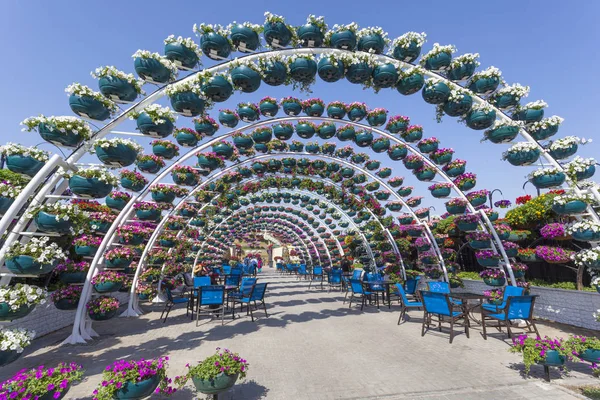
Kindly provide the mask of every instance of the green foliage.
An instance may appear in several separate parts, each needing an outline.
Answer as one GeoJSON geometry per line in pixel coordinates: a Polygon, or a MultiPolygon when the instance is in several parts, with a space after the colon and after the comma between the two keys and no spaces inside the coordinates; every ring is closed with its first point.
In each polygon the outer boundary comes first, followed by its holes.
{"type": "Polygon", "coordinates": [[[555,194],[550,193],[546,193],[532,199],[526,203],[508,211],[505,216],[505,220],[512,228],[519,229],[526,229],[540,225],[544,225],[555,220],[556,215],[551,208],[555,194]]]}
{"type": "Polygon", "coordinates": [[[395,240],[397,246],[400,253],[404,255],[406,254],[410,254],[411,250],[411,243],[408,239],[402,238],[395,240]]]}
{"type": "Polygon", "coordinates": [[[600,400],[600,386],[586,386],[579,388],[580,392],[585,396],[590,399],[595,400],[600,400]]]}
{"type": "Polygon", "coordinates": [[[448,218],[441,220],[437,223],[437,225],[433,231],[434,234],[446,234],[454,227],[453,223],[454,225],[455,216],[449,216],[448,218]]]}
{"type": "MultiPolygon", "coordinates": [[[[537,286],[544,287],[561,289],[568,290],[577,290],[577,286],[575,282],[565,282],[549,283],[540,279],[532,279],[530,282],[532,286],[537,286]]],[[[583,290],[586,291],[596,291],[596,289],[592,287],[584,287],[583,290]]]]}
{"type": "Polygon", "coordinates": [[[0,181],[8,181],[16,185],[21,186],[26,186],[30,179],[31,178],[29,178],[17,173],[15,173],[7,169],[0,169],[0,181]]]}
{"type": "Polygon", "coordinates": [[[479,273],[470,271],[461,271],[456,274],[457,277],[461,279],[478,280],[482,280],[482,279],[479,275],[479,273]]]}

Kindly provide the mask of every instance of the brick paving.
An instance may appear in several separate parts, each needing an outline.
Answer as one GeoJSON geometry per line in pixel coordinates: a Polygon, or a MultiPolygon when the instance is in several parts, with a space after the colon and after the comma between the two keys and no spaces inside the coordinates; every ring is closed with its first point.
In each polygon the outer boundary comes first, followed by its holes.
{"type": "MultiPolygon", "coordinates": [[[[5,379],[21,368],[55,364],[63,360],[79,362],[86,368],[88,379],[69,390],[68,399],[89,399],[92,391],[99,382],[102,369],[116,359],[125,357],[148,358],[165,355],[170,357],[169,376],[184,373],[186,363],[193,363],[213,353],[216,347],[228,348],[238,352],[250,362],[250,371],[246,380],[221,396],[220,400],[237,399],[412,399],[435,400],[494,399],[574,399],[580,397],[560,386],[596,383],[584,364],[575,366],[569,377],[561,378],[556,370],[552,371],[553,381],[548,384],[542,380],[543,367],[533,366],[530,379],[522,376],[521,356],[508,353],[509,342],[506,337],[493,331],[487,341],[483,340],[479,328],[473,328],[470,340],[463,334],[457,334],[452,345],[448,343],[448,333],[434,331],[420,337],[421,311],[412,311],[410,321],[398,326],[399,307],[386,308],[366,307],[362,313],[359,305],[348,308],[339,292],[308,288],[308,282],[264,271],[259,280],[271,282],[266,298],[269,314],[267,319],[262,312],[255,313],[258,318],[254,323],[246,316],[232,321],[228,319],[222,327],[219,322],[206,320],[198,327],[186,317],[183,309],[173,311],[164,325],[159,319],[162,306],[146,305],[147,315],[134,319],[116,318],[93,326],[102,336],[88,345],[58,346],[70,331],[65,329],[36,340],[21,359],[0,370],[1,379],[5,379]]],[[[190,399],[197,398],[190,387],[174,395],[171,399],[190,399]]],[[[557,328],[539,324],[540,334],[562,334],[557,328]]]]}

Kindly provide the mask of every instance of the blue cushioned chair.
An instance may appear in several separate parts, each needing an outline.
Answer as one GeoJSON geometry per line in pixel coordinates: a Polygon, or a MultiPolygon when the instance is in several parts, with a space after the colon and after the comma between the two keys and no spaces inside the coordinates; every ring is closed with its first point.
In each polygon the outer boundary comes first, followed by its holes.
{"type": "Polygon", "coordinates": [[[230,292],[228,296],[230,298],[235,300],[236,299],[244,297],[245,294],[248,294],[248,290],[257,283],[258,278],[246,278],[248,277],[241,279],[241,283],[240,288],[238,292],[230,292]]]}
{"type": "Polygon", "coordinates": [[[307,279],[310,274],[307,270],[306,266],[305,264],[301,264],[298,269],[297,273],[298,275],[298,279],[307,279]]]}
{"type": "Polygon", "coordinates": [[[417,294],[417,290],[421,277],[422,276],[416,276],[415,278],[406,280],[404,286],[406,294],[409,295],[413,296],[417,294]]]}
{"type": "Polygon", "coordinates": [[[239,275],[226,275],[224,284],[226,285],[224,286],[233,287],[231,286],[239,287],[241,280],[241,276],[239,275]]]}
{"type": "Polygon", "coordinates": [[[327,291],[331,291],[332,288],[341,290],[342,284],[341,280],[342,274],[342,270],[340,269],[332,269],[328,274],[328,278],[329,290],[327,291]]]}
{"type": "Polygon", "coordinates": [[[222,275],[222,269],[219,267],[213,267],[212,270],[213,273],[220,275],[222,275]]]}
{"type": "Polygon", "coordinates": [[[509,296],[522,296],[524,293],[524,288],[509,285],[504,288],[503,300],[502,303],[497,305],[491,304],[485,304],[482,306],[484,311],[487,311],[493,313],[499,313],[505,308],[507,304],[507,300],[509,296]]]}
{"type": "MultiPolygon", "coordinates": [[[[244,311],[243,310],[244,303],[247,308],[247,314],[249,313],[251,315],[252,321],[254,321],[252,304],[254,304],[254,308],[258,308],[257,302],[261,303],[265,312],[266,317],[268,317],[266,306],[264,301],[264,297],[268,283],[263,283],[250,286],[246,286],[243,291],[243,295],[240,297],[234,299],[234,304],[232,308],[235,309],[235,303],[240,303],[240,311],[244,311]]],[[[234,310],[233,312],[233,317],[235,317],[234,310]]]]}
{"type": "Polygon", "coordinates": [[[423,306],[422,302],[412,301],[408,301],[406,293],[403,287],[400,283],[396,284],[401,301],[401,310],[400,315],[398,321],[398,325],[402,322],[400,321],[404,319],[409,316],[406,313],[408,309],[414,308],[421,309],[423,306]]]}
{"type": "Polygon", "coordinates": [[[362,277],[364,270],[360,269],[356,269],[352,271],[354,272],[353,273],[351,279],[359,279],[359,281],[362,277]]]}
{"type": "MultiPolygon", "coordinates": [[[[163,324],[165,323],[169,313],[173,307],[177,304],[186,304],[186,306],[189,302],[189,297],[182,297],[174,298],[170,289],[166,288],[165,287],[165,291],[167,296],[167,300],[165,304],[165,308],[164,308],[160,318],[162,319],[164,314],[163,324]],[[166,311],[166,315],[164,315],[165,313],[166,311]]],[[[186,316],[188,315],[189,307],[186,307],[186,316]]]]}
{"type": "Polygon", "coordinates": [[[322,290],[323,286],[323,282],[324,278],[323,273],[323,268],[320,266],[315,266],[312,271],[312,273],[310,277],[309,289],[310,289],[313,282],[314,281],[319,281],[322,290]]]}
{"type": "Polygon", "coordinates": [[[454,335],[454,323],[459,320],[463,320],[466,335],[469,339],[469,318],[461,311],[454,311],[448,294],[429,291],[422,291],[420,292],[423,303],[424,313],[422,328],[422,336],[425,336],[426,328],[430,329],[431,319],[432,316],[437,315],[438,319],[438,328],[441,333],[442,328],[441,323],[447,318],[450,325],[450,343],[452,343],[454,335]]]}
{"type": "Polygon", "coordinates": [[[232,267],[228,265],[224,265],[222,266],[223,272],[223,274],[226,275],[230,275],[231,273],[232,267]]]}
{"type": "Polygon", "coordinates": [[[355,297],[361,297],[361,310],[363,310],[367,300],[373,293],[364,289],[362,281],[357,279],[350,279],[351,296],[349,303],[349,309],[351,306],[352,302],[355,297]]]}
{"type": "Polygon", "coordinates": [[[190,309],[192,314],[191,317],[193,320],[193,316],[195,304],[198,294],[197,290],[199,287],[211,285],[211,278],[207,276],[203,276],[199,277],[194,277],[193,279],[193,283],[194,289],[191,294],[192,297],[190,302],[188,304],[188,309],[190,309]]]}
{"type": "Polygon", "coordinates": [[[530,332],[534,331],[539,338],[540,336],[533,319],[533,314],[535,299],[536,296],[509,296],[507,299],[506,307],[498,313],[484,311],[482,317],[482,323],[484,339],[487,339],[486,325],[486,319],[498,321],[498,325],[488,325],[500,329],[503,323],[506,326],[508,337],[511,338],[512,334],[510,327],[511,322],[517,320],[524,320],[530,332]]]}
{"type": "Polygon", "coordinates": [[[213,313],[220,311],[222,324],[223,326],[225,295],[225,288],[221,285],[209,285],[205,286],[200,286],[198,289],[199,292],[198,297],[198,305],[196,313],[196,326],[198,326],[200,315],[213,315],[213,313]]]}
{"type": "MultiPolygon", "coordinates": [[[[435,281],[429,281],[427,283],[429,291],[441,293],[451,294],[450,287],[449,283],[445,282],[435,281]]],[[[462,305],[462,301],[450,298],[452,304],[457,305],[462,305]]]]}

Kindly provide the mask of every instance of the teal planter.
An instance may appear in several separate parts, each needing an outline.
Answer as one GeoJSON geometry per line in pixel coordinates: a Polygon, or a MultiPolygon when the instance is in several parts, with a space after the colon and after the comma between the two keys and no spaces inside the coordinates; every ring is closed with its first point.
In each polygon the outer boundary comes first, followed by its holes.
{"type": "Polygon", "coordinates": [[[596,241],[600,241],[600,232],[595,232],[591,230],[581,230],[573,232],[572,237],[575,240],[589,242],[596,241]]]}
{"type": "Polygon", "coordinates": [[[511,94],[502,94],[504,95],[496,96],[492,97],[489,101],[494,106],[503,110],[508,109],[514,107],[519,104],[519,100],[515,96],[511,94]]]}
{"type": "Polygon", "coordinates": [[[327,113],[330,118],[338,119],[342,119],[345,117],[346,113],[345,109],[335,106],[328,106],[327,109],[327,113]]]}
{"type": "Polygon", "coordinates": [[[542,363],[543,365],[548,366],[557,367],[561,367],[564,365],[565,361],[565,357],[559,354],[559,352],[555,350],[549,350],[545,352],[546,356],[545,359],[542,363]]]}
{"type": "Polygon", "coordinates": [[[136,210],[136,218],[143,221],[155,221],[159,219],[161,215],[161,210],[152,209],[150,210],[136,210]]]}
{"type": "Polygon", "coordinates": [[[449,206],[451,205],[446,205],[446,209],[449,214],[455,215],[464,214],[466,210],[466,205],[457,205],[449,206]]]}
{"type": "Polygon", "coordinates": [[[530,165],[538,161],[541,152],[537,149],[530,151],[523,151],[519,152],[507,153],[506,160],[511,164],[517,166],[530,165]]]}
{"type": "Polygon", "coordinates": [[[488,219],[492,222],[496,221],[499,217],[499,214],[496,212],[492,212],[488,215],[488,219]]]}
{"type": "Polygon", "coordinates": [[[188,117],[195,116],[199,115],[203,113],[205,108],[205,100],[200,97],[200,96],[193,92],[189,91],[190,92],[181,92],[173,94],[170,98],[171,105],[175,111],[183,115],[188,117]]]}
{"type": "Polygon", "coordinates": [[[355,33],[349,30],[343,30],[335,33],[331,35],[330,42],[331,47],[344,50],[353,50],[356,48],[357,40],[355,33]]]}
{"type": "Polygon", "coordinates": [[[262,78],[265,83],[271,86],[279,86],[285,83],[287,79],[287,66],[279,61],[267,61],[262,71],[262,78]]]}
{"type": "Polygon", "coordinates": [[[539,141],[547,139],[554,135],[558,132],[559,126],[560,125],[549,125],[543,128],[539,128],[535,130],[531,130],[529,133],[535,140],[539,141]]]}
{"type": "Polygon", "coordinates": [[[13,203],[14,203],[14,199],[5,197],[0,197],[0,215],[4,215],[8,210],[13,203]]]}
{"type": "Polygon", "coordinates": [[[47,264],[42,264],[35,260],[32,256],[21,255],[13,258],[6,259],[5,264],[9,271],[16,275],[43,275],[52,272],[56,265],[56,262],[47,264]]]}
{"type": "Polygon", "coordinates": [[[389,132],[394,134],[402,132],[405,132],[409,124],[408,123],[408,122],[403,121],[399,120],[395,122],[390,124],[385,128],[389,131],[389,132]]]}
{"type": "Polygon", "coordinates": [[[119,211],[123,209],[127,203],[127,201],[123,199],[114,199],[111,197],[106,197],[105,202],[106,205],[111,208],[119,211]]]}
{"type": "Polygon", "coordinates": [[[142,190],[145,186],[142,182],[134,182],[126,177],[122,177],[120,180],[121,187],[131,190],[135,192],[142,190]]]}
{"type": "Polygon", "coordinates": [[[272,132],[270,131],[258,131],[253,133],[252,134],[252,138],[254,142],[259,144],[263,143],[267,143],[271,141],[272,137],[272,132]]]}
{"type": "Polygon", "coordinates": [[[5,351],[0,351],[0,367],[3,367],[15,361],[20,357],[22,353],[17,352],[16,350],[3,350],[5,351]]]}
{"type": "Polygon", "coordinates": [[[324,107],[319,104],[313,104],[308,107],[304,107],[304,111],[308,116],[315,117],[320,117],[324,112],[324,107]]]}
{"type": "Polygon", "coordinates": [[[587,167],[584,171],[575,173],[575,176],[578,181],[591,178],[595,174],[596,168],[594,165],[592,165],[587,167]]]}
{"type": "Polygon", "coordinates": [[[370,146],[373,140],[373,134],[367,131],[363,131],[356,134],[354,141],[358,147],[366,147],[370,146]]]}
{"type": "Polygon", "coordinates": [[[255,51],[258,47],[260,43],[259,37],[257,33],[251,29],[240,24],[237,24],[233,26],[232,25],[230,37],[232,41],[234,46],[237,50],[241,52],[248,53],[255,51]]]}
{"type": "Polygon", "coordinates": [[[82,246],[76,245],[75,247],[74,245],[75,253],[78,255],[86,257],[91,257],[95,255],[99,247],[95,246],[89,246],[91,245],[82,246]]]}
{"type": "MultiPolygon", "coordinates": [[[[481,266],[486,267],[494,267],[498,266],[500,260],[495,258],[491,258],[483,259],[478,258],[477,261],[481,266]]],[[[500,285],[492,285],[490,286],[502,286],[500,285]]],[[[486,284],[491,285],[486,281],[485,278],[486,284]]],[[[494,280],[489,280],[492,281],[496,281],[494,280]]]]}
{"type": "Polygon", "coordinates": [[[259,113],[257,112],[253,109],[249,107],[245,106],[240,106],[242,107],[238,107],[237,112],[241,120],[245,122],[253,122],[258,120],[259,118],[259,113]]]}
{"type": "Polygon", "coordinates": [[[123,282],[106,282],[94,285],[94,289],[99,293],[105,293],[116,292],[123,286],[123,282]]]}
{"type": "MultiPolygon", "coordinates": [[[[107,259],[106,260],[105,262],[107,267],[112,268],[123,269],[129,267],[132,262],[132,260],[125,258],[115,258],[111,260],[107,259]]],[[[137,242],[138,241],[133,240],[128,243],[129,244],[133,244],[137,242]]]]}
{"type": "Polygon", "coordinates": [[[199,178],[195,175],[189,172],[188,172],[184,174],[178,173],[180,174],[172,174],[172,178],[174,182],[175,183],[179,185],[190,186],[194,186],[198,184],[199,180],[199,178]]]}
{"type": "Polygon", "coordinates": [[[314,128],[310,125],[302,123],[300,123],[296,125],[296,131],[297,135],[304,139],[309,139],[313,137],[316,132],[314,128]]]}
{"type": "Polygon", "coordinates": [[[424,65],[426,69],[436,71],[443,71],[447,70],[450,65],[452,58],[451,54],[443,52],[438,54],[427,59],[424,65]]]}
{"type": "Polygon", "coordinates": [[[432,142],[433,143],[428,143],[418,144],[418,146],[419,150],[423,153],[432,153],[434,152],[438,149],[439,145],[438,143],[432,142]]]}
{"type": "Polygon", "coordinates": [[[482,205],[486,203],[487,199],[487,197],[485,196],[479,196],[481,197],[476,197],[470,200],[469,199],[470,204],[474,207],[477,207],[482,205]]]}
{"type": "Polygon", "coordinates": [[[434,179],[436,175],[436,172],[432,170],[426,169],[428,170],[418,171],[420,172],[413,171],[414,174],[416,178],[420,181],[430,181],[434,179]]]}
{"type": "Polygon", "coordinates": [[[78,175],[74,175],[69,180],[69,189],[76,195],[88,198],[101,198],[109,195],[113,188],[111,184],[101,181],[97,178],[85,178],[78,175]]]}
{"type": "Polygon", "coordinates": [[[156,144],[152,146],[152,148],[153,154],[157,156],[162,157],[165,159],[169,159],[169,160],[175,157],[176,151],[175,149],[171,148],[169,148],[160,144],[156,144]]]}
{"type": "Polygon", "coordinates": [[[450,80],[457,81],[465,80],[471,77],[475,71],[477,65],[473,63],[465,63],[453,68],[449,68],[447,72],[447,76],[450,80]]]}
{"type": "Polygon", "coordinates": [[[232,375],[228,375],[221,373],[211,380],[203,380],[199,378],[192,377],[192,381],[198,392],[205,394],[217,394],[222,392],[232,387],[236,382],[238,378],[238,374],[232,375]]]}
{"type": "Polygon", "coordinates": [[[160,246],[168,248],[171,248],[175,246],[176,242],[177,241],[173,240],[160,239],[159,244],[160,242],[160,246]]]}
{"type": "Polygon", "coordinates": [[[397,83],[399,76],[398,71],[394,65],[390,63],[386,63],[377,66],[374,70],[372,75],[373,81],[373,85],[377,88],[388,88],[392,87],[397,83]]]}
{"type": "Polygon", "coordinates": [[[422,96],[425,101],[430,104],[441,104],[447,101],[450,94],[450,89],[444,82],[440,81],[430,86],[428,85],[425,86],[422,91],[422,96]]]}
{"type": "Polygon", "coordinates": [[[191,133],[185,132],[179,132],[178,134],[177,132],[176,140],[179,145],[186,147],[194,147],[198,144],[199,140],[197,136],[191,133]]]}
{"type": "Polygon", "coordinates": [[[111,319],[116,316],[117,310],[113,310],[105,313],[97,313],[99,314],[89,312],[88,314],[91,319],[95,321],[105,321],[111,319]]]}
{"type": "Polygon", "coordinates": [[[400,188],[397,192],[397,194],[403,197],[406,197],[411,195],[412,193],[412,189],[408,188],[400,188]]]}
{"type": "Polygon", "coordinates": [[[417,43],[413,41],[406,47],[396,46],[393,50],[392,54],[395,59],[406,62],[411,63],[416,60],[419,56],[421,52],[421,47],[417,43]]]}
{"type": "Polygon", "coordinates": [[[139,293],[138,295],[138,299],[141,301],[148,301],[149,299],[149,298],[148,294],[143,293],[139,293]]]}
{"type": "Polygon", "coordinates": [[[463,191],[467,191],[472,189],[474,188],[476,183],[471,181],[465,181],[461,183],[456,184],[458,185],[456,186],[463,191]]]}
{"type": "Polygon", "coordinates": [[[61,132],[53,126],[42,123],[38,124],[38,131],[41,137],[45,140],[51,143],[61,146],[72,147],[76,147],[83,142],[83,136],[79,134],[74,134],[72,130],[66,130],[65,132],[61,132]]]}
{"type": "Polygon", "coordinates": [[[464,94],[461,100],[457,101],[448,101],[443,105],[443,109],[446,114],[452,117],[456,117],[464,115],[468,113],[471,109],[473,102],[472,96],[464,94]]]}
{"type": "Polygon", "coordinates": [[[201,153],[200,153],[197,158],[198,162],[198,165],[205,169],[211,170],[211,171],[216,169],[219,165],[219,163],[217,159],[207,157],[201,153]]]}
{"type": "Polygon", "coordinates": [[[285,102],[283,105],[283,109],[284,113],[290,116],[296,116],[300,114],[302,110],[302,107],[300,103],[296,102],[285,102]]]}
{"type": "Polygon", "coordinates": [[[90,227],[93,231],[101,233],[106,233],[110,227],[112,223],[99,221],[91,220],[90,223],[90,227]]]}
{"type": "Polygon", "coordinates": [[[25,305],[20,306],[17,310],[11,310],[7,302],[0,302],[0,321],[11,321],[22,318],[31,313],[35,307],[34,305],[29,306],[25,305]]]}
{"type": "Polygon", "coordinates": [[[368,122],[370,126],[377,127],[381,126],[385,124],[387,118],[386,114],[378,114],[380,115],[368,116],[367,118],[367,122],[368,122]]]}
{"type": "Polygon", "coordinates": [[[341,141],[345,141],[354,140],[356,133],[354,129],[353,128],[351,129],[346,129],[342,131],[337,131],[336,133],[336,137],[341,141]]]}
{"type": "Polygon", "coordinates": [[[259,73],[255,70],[245,65],[241,65],[232,69],[230,72],[231,79],[235,87],[240,89],[243,93],[251,93],[256,91],[260,87],[261,81],[261,77],[259,73]]]}
{"type": "MultiPolygon", "coordinates": [[[[500,278],[492,279],[483,279],[486,284],[490,286],[499,287],[504,286],[506,281],[504,277],[500,278]]],[[[481,266],[487,267],[494,266],[498,264],[497,260],[481,260],[477,259],[481,266]],[[489,261],[496,261],[496,263],[491,262],[489,261]],[[487,261],[483,264],[482,261],[487,261]]]]}
{"type": "Polygon", "coordinates": [[[554,158],[558,160],[566,159],[577,153],[578,148],[578,144],[573,144],[567,148],[554,150],[549,150],[548,153],[554,158]]]}
{"type": "Polygon", "coordinates": [[[414,94],[420,91],[423,87],[425,82],[422,74],[415,73],[409,76],[401,78],[396,85],[396,88],[398,92],[404,95],[409,95],[414,94]]]}
{"type": "Polygon", "coordinates": [[[335,63],[330,59],[326,57],[325,58],[321,58],[317,65],[317,72],[319,76],[323,81],[331,83],[338,81],[344,77],[345,69],[343,62],[339,60],[335,60],[335,63]]]}
{"type": "Polygon", "coordinates": [[[317,134],[320,138],[325,140],[334,137],[336,134],[336,126],[334,125],[323,125],[318,128],[317,134]]]}
{"type": "Polygon", "coordinates": [[[193,69],[198,64],[199,60],[198,55],[192,50],[180,44],[176,43],[171,43],[165,45],[164,51],[166,58],[174,62],[178,67],[182,67],[186,69],[193,69]]]}
{"type": "Polygon", "coordinates": [[[391,149],[391,147],[388,151],[388,155],[390,159],[396,161],[404,159],[407,155],[408,151],[406,147],[398,147],[391,149]]]}
{"type": "Polygon", "coordinates": [[[313,154],[318,153],[320,149],[319,145],[306,145],[306,151],[313,154]]]}
{"type": "Polygon", "coordinates": [[[390,147],[390,140],[386,138],[381,138],[378,140],[374,141],[371,145],[372,150],[377,153],[382,153],[388,151],[390,147]]]}
{"type": "Polygon", "coordinates": [[[458,229],[464,232],[468,232],[476,230],[478,225],[477,222],[456,222],[456,227],[457,225],[458,229]]]}
{"type": "Polygon", "coordinates": [[[197,120],[195,121],[194,122],[194,129],[199,133],[205,136],[213,136],[214,134],[218,129],[218,127],[216,127],[209,122],[204,122],[197,120]]]}
{"type": "Polygon", "coordinates": [[[289,65],[290,75],[292,79],[298,82],[305,83],[309,83],[313,81],[316,75],[317,71],[317,66],[316,61],[310,59],[302,58],[298,58],[289,65]]]}
{"type": "Polygon", "coordinates": [[[214,153],[227,159],[229,159],[233,154],[233,146],[229,144],[221,143],[219,143],[212,146],[212,149],[214,153]]]}
{"type": "Polygon", "coordinates": [[[451,162],[453,157],[454,156],[450,153],[445,153],[447,154],[440,155],[438,156],[433,154],[429,156],[435,164],[440,165],[445,165],[451,162]]]}
{"type": "Polygon", "coordinates": [[[589,362],[596,363],[600,362],[600,349],[586,349],[580,355],[582,359],[589,362]]]}
{"type": "Polygon", "coordinates": [[[407,169],[414,170],[420,168],[424,165],[424,162],[421,160],[417,160],[411,161],[407,159],[405,159],[404,162],[404,164],[407,169]]]}
{"type": "Polygon", "coordinates": [[[211,59],[216,60],[222,60],[228,57],[231,52],[231,48],[229,42],[227,38],[214,32],[202,34],[200,38],[200,44],[202,51],[205,55],[211,59]]]}
{"type": "Polygon", "coordinates": [[[587,204],[585,202],[577,200],[568,202],[564,205],[552,204],[552,210],[556,213],[562,215],[579,214],[585,212],[587,208],[587,204]]]}
{"type": "MultiPolygon", "coordinates": [[[[515,249],[505,249],[505,254],[506,252],[507,257],[512,258],[517,257],[518,253],[518,249],[514,248],[515,249]]],[[[515,271],[515,278],[517,278],[516,273],[515,271]]]]}
{"type": "Polygon", "coordinates": [[[172,203],[175,199],[176,198],[175,193],[170,192],[166,193],[158,192],[152,192],[151,194],[152,200],[158,203],[172,203]]]}
{"type": "Polygon", "coordinates": [[[471,240],[473,241],[469,241],[469,245],[474,249],[486,249],[491,247],[491,240],[471,240]]]}
{"type": "Polygon", "coordinates": [[[297,36],[300,41],[301,47],[321,47],[323,43],[324,38],[322,33],[320,29],[315,25],[308,23],[297,28],[297,36]]]}
{"type": "Polygon", "coordinates": [[[352,109],[348,111],[348,118],[352,121],[356,122],[360,121],[366,117],[366,111],[360,108],[352,108],[352,109]]]}
{"type": "MultiPolygon", "coordinates": [[[[515,278],[515,279],[519,279],[524,277],[525,274],[524,271],[517,271],[513,270],[513,274],[515,278]]],[[[507,251],[507,256],[510,257],[517,257],[515,256],[509,256],[507,251]]],[[[519,252],[515,250],[516,254],[517,253],[519,252]]]]}
{"type": "Polygon", "coordinates": [[[136,91],[134,86],[126,80],[117,77],[109,76],[101,77],[98,83],[100,92],[106,97],[116,102],[132,102],[137,98],[138,94],[136,91]]]}
{"type": "Polygon", "coordinates": [[[544,109],[526,109],[515,112],[511,117],[515,120],[523,121],[526,123],[530,123],[537,122],[541,121],[544,115],[544,109]]]}
{"type": "Polygon", "coordinates": [[[381,54],[384,52],[385,43],[381,35],[377,34],[372,34],[370,35],[366,35],[361,37],[358,42],[357,46],[358,50],[370,53],[381,54]]]}
{"type": "Polygon", "coordinates": [[[44,164],[44,162],[39,161],[29,156],[15,155],[8,155],[6,158],[6,165],[9,170],[13,172],[27,175],[32,177],[41,169],[44,164]]]}
{"type": "Polygon", "coordinates": [[[566,175],[561,172],[549,175],[545,175],[537,177],[532,177],[530,180],[533,185],[537,188],[543,189],[547,188],[551,188],[555,187],[560,186],[564,183],[566,179],[566,175]]]}
{"type": "Polygon", "coordinates": [[[488,78],[483,78],[476,80],[478,81],[473,82],[469,85],[469,89],[474,92],[480,94],[489,94],[495,91],[498,87],[500,83],[500,79],[497,77],[490,77],[488,78]]]}
{"type": "Polygon", "coordinates": [[[39,231],[50,233],[65,234],[69,233],[72,227],[72,223],[67,220],[60,219],[57,221],[55,215],[40,211],[35,217],[35,221],[39,231]]]}
{"type": "Polygon", "coordinates": [[[65,311],[76,310],[78,306],[78,301],[72,301],[69,299],[62,299],[54,303],[55,307],[59,310],[65,311]]]}
{"type": "Polygon", "coordinates": [[[136,73],[141,79],[157,83],[166,83],[170,80],[171,76],[171,71],[157,60],[150,58],[142,58],[138,57],[134,59],[134,68],[136,73]]]}
{"type": "Polygon", "coordinates": [[[358,62],[360,63],[352,64],[347,67],[346,74],[346,78],[350,83],[357,84],[361,84],[367,82],[371,77],[373,70],[366,62],[358,62]]]}
{"type": "Polygon", "coordinates": [[[236,127],[239,122],[239,118],[235,115],[234,114],[221,111],[218,116],[219,122],[223,125],[227,127],[232,128],[236,127]]]}
{"type": "Polygon", "coordinates": [[[268,152],[268,148],[266,144],[258,143],[256,143],[254,147],[255,151],[259,153],[266,153],[268,152]]]}
{"type": "Polygon", "coordinates": [[[292,38],[293,34],[287,27],[284,23],[278,22],[268,22],[264,24],[264,30],[263,34],[266,41],[269,46],[274,47],[286,47],[290,42],[292,38]]]}
{"type": "Polygon", "coordinates": [[[69,96],[69,105],[72,111],[79,116],[93,120],[104,121],[110,117],[110,110],[104,106],[105,105],[98,100],[89,96],[80,96],[73,94],[69,96]]]}
{"type": "Polygon", "coordinates": [[[422,139],[423,133],[421,130],[415,130],[408,133],[403,136],[404,140],[408,142],[416,142],[422,139]]]}
{"type": "Polygon", "coordinates": [[[491,112],[487,112],[480,110],[471,110],[467,115],[465,119],[466,125],[470,128],[476,130],[482,130],[490,128],[494,123],[496,119],[496,113],[493,109],[491,112]]]}
{"type": "Polygon", "coordinates": [[[451,191],[451,188],[449,187],[441,187],[431,190],[431,192],[432,196],[436,198],[444,198],[449,196],[451,191]]]}
{"type": "Polygon", "coordinates": [[[157,162],[151,159],[143,161],[138,161],[136,165],[142,171],[147,173],[154,174],[160,171],[161,167],[157,162]]]}
{"type": "Polygon", "coordinates": [[[486,139],[496,144],[505,143],[511,142],[514,138],[515,139],[519,132],[519,128],[514,126],[505,126],[494,129],[485,132],[486,139]]]}
{"type": "Polygon", "coordinates": [[[259,105],[259,107],[260,111],[263,116],[270,117],[275,117],[279,110],[279,106],[276,104],[269,102],[264,102],[259,105]]]}
{"type": "Polygon", "coordinates": [[[87,272],[64,272],[60,273],[59,278],[61,282],[68,284],[73,284],[84,283],[86,278],[87,272]]]}

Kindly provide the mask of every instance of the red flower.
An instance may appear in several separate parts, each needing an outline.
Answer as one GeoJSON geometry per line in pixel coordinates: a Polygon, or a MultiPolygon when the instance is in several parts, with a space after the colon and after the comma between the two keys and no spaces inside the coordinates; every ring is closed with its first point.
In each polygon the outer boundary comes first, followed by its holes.
{"type": "Polygon", "coordinates": [[[516,198],[516,203],[522,205],[522,204],[526,204],[528,202],[532,199],[531,195],[524,195],[526,196],[521,196],[516,198]]]}

